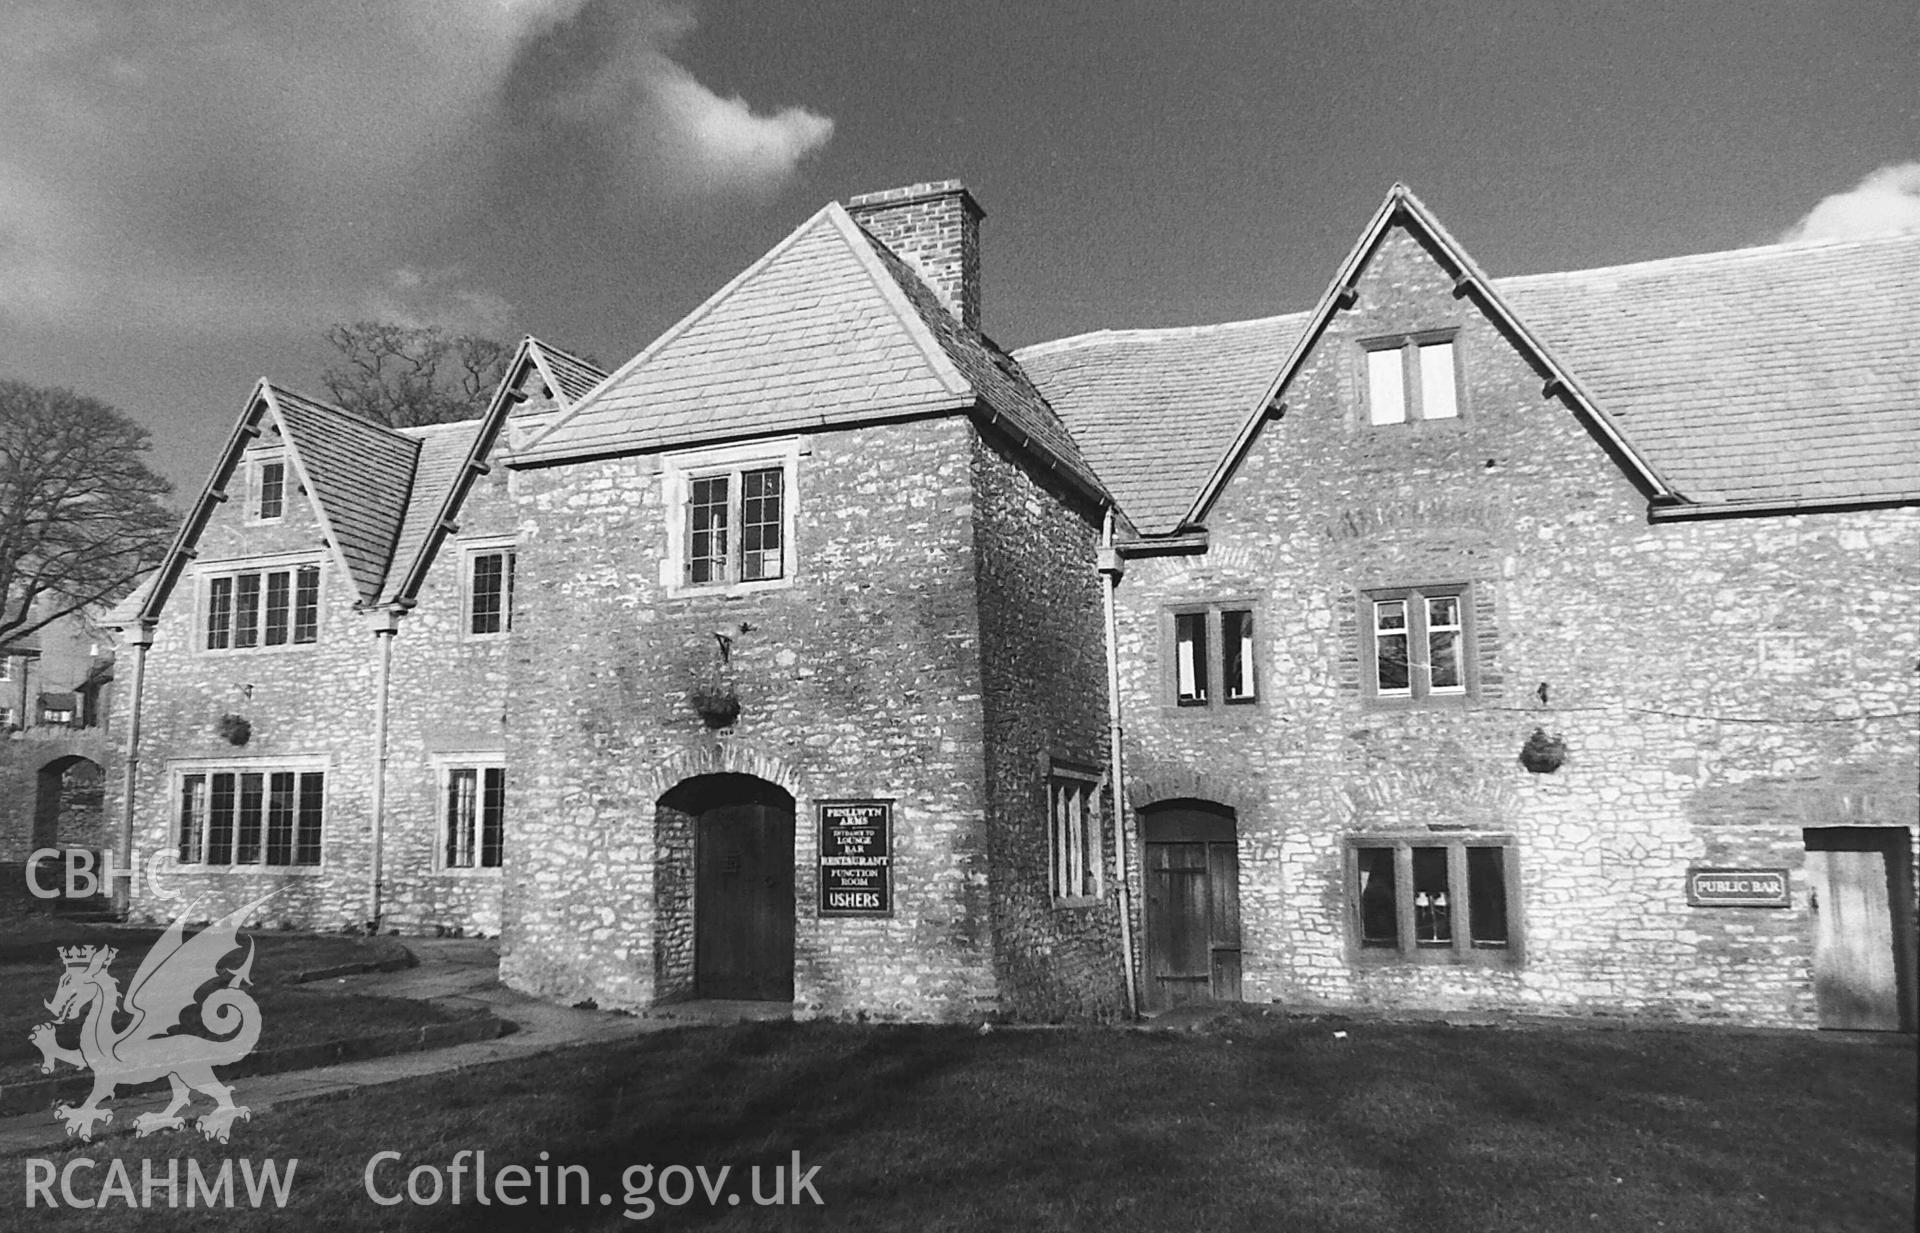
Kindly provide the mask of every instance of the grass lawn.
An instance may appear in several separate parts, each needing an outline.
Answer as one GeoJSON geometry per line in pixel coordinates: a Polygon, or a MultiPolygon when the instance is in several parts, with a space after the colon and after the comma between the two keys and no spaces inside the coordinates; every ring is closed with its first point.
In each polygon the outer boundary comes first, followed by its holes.
{"type": "MultiPolygon", "coordinates": [[[[656,1206],[643,1228],[926,1230],[1547,1230],[1911,1230],[1914,1212],[1916,1056],[1909,1041],[1886,1047],[1827,1037],[1263,1021],[1197,1034],[773,1024],[686,1030],[361,1093],[346,1101],[265,1115],[239,1125],[226,1148],[181,1138],[111,1141],[88,1155],[122,1158],[138,1186],[142,1157],[192,1156],[211,1174],[225,1158],[300,1160],[280,1228],[411,1229],[634,1227],[620,1214],[647,1206],[622,1190],[627,1166],[650,1163],[663,1187],[669,1165],[733,1168],[717,1199],[656,1206]],[[375,1206],[362,1183],[370,1156],[385,1149],[402,1153],[375,1178],[383,1194],[403,1191],[410,1168],[446,1165],[460,1149],[486,1149],[488,1167],[582,1164],[592,1179],[592,1206],[475,1206],[469,1174],[462,1206],[375,1206]],[[728,1205],[725,1193],[748,1194],[747,1167],[787,1165],[797,1151],[824,1206],[728,1205]]],[[[251,1228],[264,1218],[254,1211],[127,1210],[118,1203],[104,1211],[28,1211],[31,1225],[94,1230],[251,1228]]],[[[27,1161],[0,1161],[0,1203],[24,1202],[27,1161]]],[[[81,1197],[99,1190],[96,1174],[81,1176],[81,1197]]]]}
{"type": "MultiPolygon", "coordinates": [[[[285,983],[300,972],[390,958],[399,948],[390,940],[339,936],[245,932],[256,947],[251,991],[261,1008],[262,1031],[256,1051],[364,1036],[448,1020],[452,1016],[420,1001],[345,993],[329,980],[307,985],[285,983]]],[[[56,920],[30,919],[22,929],[0,929],[5,954],[0,957],[0,1084],[10,1085],[43,1079],[40,1053],[28,1040],[28,1028],[50,1019],[44,1003],[53,994],[62,970],[55,947],[83,943],[110,945],[121,950],[112,968],[124,991],[158,931],[138,933],[80,926],[56,920]],[[22,962],[23,954],[42,951],[45,957],[22,962]]],[[[68,1047],[76,1045],[80,1019],[62,1026],[57,1038],[68,1047]]],[[[62,1065],[53,1078],[80,1073],[62,1065]]],[[[242,949],[229,958],[228,967],[245,957],[242,949]]],[[[195,1031],[195,1018],[190,1011],[186,1025],[195,1031]]]]}

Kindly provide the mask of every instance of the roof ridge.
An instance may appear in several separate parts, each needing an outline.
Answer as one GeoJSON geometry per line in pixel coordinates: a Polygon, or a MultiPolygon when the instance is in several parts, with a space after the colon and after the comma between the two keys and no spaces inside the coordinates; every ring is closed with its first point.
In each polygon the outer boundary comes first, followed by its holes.
{"type": "Polygon", "coordinates": [[[1537,280],[1574,279],[1595,275],[1647,271],[1737,260],[1754,261],[1783,258],[1823,251],[1870,247],[1901,243],[1920,244],[1920,232],[1890,232],[1872,236],[1794,241],[1673,255],[1578,269],[1491,276],[1493,283],[1508,284],[1537,280]]]}
{"type": "Polygon", "coordinates": [[[1105,328],[1024,345],[1013,350],[1014,355],[1045,355],[1099,342],[1146,338],[1173,338],[1191,336],[1213,331],[1264,325],[1275,325],[1310,315],[1311,309],[1302,308],[1286,312],[1257,317],[1174,326],[1105,328]]]}

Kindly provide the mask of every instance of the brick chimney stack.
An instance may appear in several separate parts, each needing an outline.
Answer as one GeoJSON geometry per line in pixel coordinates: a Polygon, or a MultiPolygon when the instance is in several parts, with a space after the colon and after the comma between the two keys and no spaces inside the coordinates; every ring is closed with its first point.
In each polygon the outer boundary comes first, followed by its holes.
{"type": "Polygon", "coordinates": [[[846,209],[867,231],[915,269],[956,318],[971,329],[981,328],[981,280],[978,226],[985,213],[959,180],[946,180],[857,195],[846,202],[846,209]]]}

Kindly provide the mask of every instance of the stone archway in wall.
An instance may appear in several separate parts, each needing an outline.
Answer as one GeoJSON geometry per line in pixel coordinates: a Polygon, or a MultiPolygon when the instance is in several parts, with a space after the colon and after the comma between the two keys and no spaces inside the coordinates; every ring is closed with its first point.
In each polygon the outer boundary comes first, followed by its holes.
{"type": "MultiPolygon", "coordinates": [[[[37,772],[30,851],[45,848],[89,848],[97,853],[111,846],[111,829],[106,816],[106,777],[103,767],[83,755],[71,754],[54,758],[41,766],[37,772]]],[[[49,872],[42,878],[42,885],[52,886],[58,880],[49,872]]]]}
{"type": "Polygon", "coordinates": [[[692,997],[792,1002],[794,987],[796,801],[790,790],[770,780],[733,770],[715,770],[684,777],[660,795],[655,805],[655,927],[656,993],[659,998],[692,997]]]}

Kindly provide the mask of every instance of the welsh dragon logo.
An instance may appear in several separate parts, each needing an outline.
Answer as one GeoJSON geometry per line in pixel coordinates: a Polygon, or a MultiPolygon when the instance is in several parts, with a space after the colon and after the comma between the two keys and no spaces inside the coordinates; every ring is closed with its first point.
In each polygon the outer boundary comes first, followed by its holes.
{"type": "Polygon", "coordinates": [[[217,1079],[212,1068],[245,1058],[258,1040],[261,1018],[257,1003],[240,985],[250,984],[254,949],[249,939],[245,960],[229,973],[219,969],[220,962],[241,946],[236,937],[240,923],[272,895],[251,902],[187,938],[184,925],[199,901],[190,904],[146,954],[123,999],[109,968],[118,952],[112,947],[81,946],[59,949],[64,971],[52,998],[44,1003],[55,1018],[32,1029],[28,1038],[43,1053],[42,1073],[53,1073],[57,1061],[94,1072],[94,1085],[88,1100],[80,1106],[58,1104],[54,1115],[65,1122],[68,1135],[90,1143],[97,1123],[112,1123],[113,1112],[102,1107],[118,1087],[168,1078],[172,1097],[165,1111],[144,1113],[134,1121],[138,1136],[186,1126],[182,1113],[195,1089],[213,1098],[217,1105],[194,1123],[206,1138],[227,1142],[233,1121],[250,1117],[247,1107],[234,1105],[231,1088],[217,1079]],[[55,1040],[56,1026],[85,1014],[77,1049],[64,1048],[55,1040]],[[182,1014],[197,1003],[205,1036],[180,1031],[182,1014]],[[198,997],[202,988],[224,978],[226,984],[198,997]]]}

